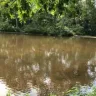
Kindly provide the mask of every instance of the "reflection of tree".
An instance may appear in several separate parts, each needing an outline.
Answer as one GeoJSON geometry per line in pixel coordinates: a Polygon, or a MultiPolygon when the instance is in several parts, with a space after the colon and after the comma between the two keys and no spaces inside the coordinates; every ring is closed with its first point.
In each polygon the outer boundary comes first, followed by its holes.
{"type": "MultiPolygon", "coordinates": [[[[47,38],[48,39],[41,38],[41,40],[32,38],[31,39],[30,37],[28,42],[28,38],[23,39],[23,36],[21,39],[16,37],[15,37],[12,39],[11,39],[7,37],[7,39],[3,40],[3,44],[0,48],[0,77],[4,79],[6,82],[8,86],[14,90],[26,90],[31,88],[29,87],[35,87],[40,88],[41,92],[40,94],[43,96],[42,94],[47,94],[51,91],[58,92],[57,90],[63,91],[67,89],[78,82],[79,82],[82,84],[84,84],[89,83],[90,79],[90,77],[87,71],[87,63],[90,58],[94,56],[95,49],[94,48],[91,52],[92,47],[89,42],[86,41],[86,43],[79,40],[75,40],[65,39],[65,42],[64,39],[62,44],[62,39],[57,39],[47,38]],[[45,79],[48,78],[50,79],[50,82],[45,79]],[[86,50],[84,50],[83,51],[84,45],[86,50]],[[20,40],[24,43],[19,42],[20,40]],[[50,42],[50,39],[51,39],[52,42],[50,42]],[[10,42],[7,41],[9,40],[10,42]],[[86,47],[89,46],[91,47],[86,47]]],[[[1,41],[0,44],[2,43],[1,41]]]]}
{"type": "Polygon", "coordinates": [[[95,52],[95,56],[90,59],[87,64],[88,64],[88,70],[87,68],[88,75],[92,78],[96,78],[96,54],[95,52]]]}

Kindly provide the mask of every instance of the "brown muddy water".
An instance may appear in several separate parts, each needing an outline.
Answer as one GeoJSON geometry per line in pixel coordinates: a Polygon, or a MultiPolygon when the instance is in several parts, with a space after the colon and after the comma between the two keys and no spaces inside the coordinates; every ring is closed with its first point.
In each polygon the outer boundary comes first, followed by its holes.
{"type": "Polygon", "coordinates": [[[47,96],[51,93],[57,94],[57,96],[63,96],[63,92],[64,92],[69,89],[77,83],[79,83],[82,85],[86,85],[95,80],[96,76],[96,39],[73,38],[57,38],[51,37],[35,36],[15,35],[0,35],[0,96],[6,96],[5,94],[9,91],[16,95],[11,95],[14,96],[22,96],[27,92],[32,96],[47,96]]]}

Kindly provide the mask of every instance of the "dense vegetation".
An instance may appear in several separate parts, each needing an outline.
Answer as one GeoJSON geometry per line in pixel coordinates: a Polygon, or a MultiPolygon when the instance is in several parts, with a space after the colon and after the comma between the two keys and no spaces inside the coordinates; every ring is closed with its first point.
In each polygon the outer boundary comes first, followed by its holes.
{"type": "Polygon", "coordinates": [[[65,36],[71,36],[76,34],[79,35],[96,35],[96,16],[95,0],[0,0],[0,32],[10,32],[23,33],[27,33],[36,35],[40,35],[65,36]]]}

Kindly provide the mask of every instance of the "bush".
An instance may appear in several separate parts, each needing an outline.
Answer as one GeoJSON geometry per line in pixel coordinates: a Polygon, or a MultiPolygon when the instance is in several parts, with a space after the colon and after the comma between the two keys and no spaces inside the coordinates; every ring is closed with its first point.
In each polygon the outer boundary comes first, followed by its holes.
{"type": "MultiPolygon", "coordinates": [[[[61,17],[57,17],[47,13],[43,12],[39,13],[34,14],[34,15],[31,19],[26,22],[26,24],[22,23],[24,24],[20,24],[23,25],[19,28],[15,27],[14,23],[16,21],[12,20],[15,21],[13,22],[14,24],[12,25],[12,22],[8,22],[8,20],[5,20],[5,21],[1,19],[0,20],[0,30],[1,32],[5,32],[6,34],[6,32],[19,33],[24,33],[36,35],[43,35],[58,36],[72,36],[76,34],[81,35],[83,35],[84,34],[83,29],[83,28],[80,24],[76,23],[78,24],[74,24],[74,22],[73,18],[63,17],[65,16],[61,17]]],[[[20,23],[19,21],[18,23],[20,23]]]]}
{"type": "Polygon", "coordinates": [[[23,32],[36,35],[43,35],[58,36],[73,36],[74,34],[74,33],[71,28],[66,27],[64,22],[64,24],[61,24],[62,19],[58,20],[59,19],[47,13],[42,13],[40,14],[38,13],[34,15],[32,19],[31,23],[24,25],[23,29],[22,27],[23,32]]]}
{"type": "Polygon", "coordinates": [[[11,25],[11,24],[8,23],[8,21],[4,21],[0,22],[0,31],[3,32],[20,32],[20,28],[16,28],[16,27],[11,25]]]}

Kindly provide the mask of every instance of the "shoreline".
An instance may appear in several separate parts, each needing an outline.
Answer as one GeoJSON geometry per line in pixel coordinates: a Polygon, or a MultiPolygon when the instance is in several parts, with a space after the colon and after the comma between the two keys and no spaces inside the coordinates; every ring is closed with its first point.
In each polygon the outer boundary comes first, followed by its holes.
{"type": "Polygon", "coordinates": [[[92,36],[86,35],[82,36],[84,35],[75,35],[74,37],[78,38],[76,37],[80,38],[91,39],[96,39],[96,36],[92,36]]]}
{"type": "Polygon", "coordinates": [[[66,36],[62,36],[50,35],[38,34],[33,34],[30,32],[0,32],[0,34],[5,34],[9,35],[7,34],[12,35],[12,34],[15,35],[24,35],[37,36],[43,36],[47,37],[45,36],[56,37],[74,37],[79,38],[92,39],[96,39],[96,36],[93,36],[89,35],[91,36],[87,35],[78,35],[68,36],[64,35],[66,36]]]}

